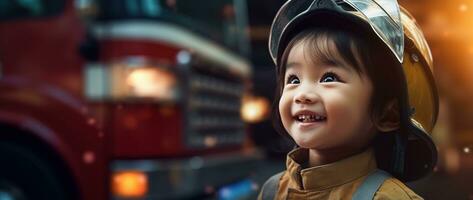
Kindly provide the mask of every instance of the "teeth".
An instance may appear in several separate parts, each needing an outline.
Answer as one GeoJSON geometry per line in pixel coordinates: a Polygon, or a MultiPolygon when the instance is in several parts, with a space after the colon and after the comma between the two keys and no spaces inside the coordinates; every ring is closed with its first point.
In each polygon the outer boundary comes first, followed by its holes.
{"type": "Polygon", "coordinates": [[[309,115],[301,114],[303,115],[298,115],[297,118],[299,121],[305,122],[318,121],[324,120],[327,118],[322,116],[316,115],[309,115]]]}

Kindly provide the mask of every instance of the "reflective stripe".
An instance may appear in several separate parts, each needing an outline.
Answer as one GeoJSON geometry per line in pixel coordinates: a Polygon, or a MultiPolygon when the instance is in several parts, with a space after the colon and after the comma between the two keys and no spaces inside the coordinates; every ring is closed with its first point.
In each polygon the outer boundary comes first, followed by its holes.
{"type": "Polygon", "coordinates": [[[280,178],[282,175],[284,171],[274,175],[267,180],[262,187],[262,191],[261,189],[262,195],[262,200],[273,200],[275,199],[275,195],[279,187],[279,184],[280,178]]]}
{"type": "Polygon", "coordinates": [[[389,179],[391,176],[390,174],[382,170],[378,169],[377,169],[366,178],[358,188],[354,194],[352,198],[352,200],[361,200],[374,199],[374,195],[378,190],[385,180],[389,179]]]}

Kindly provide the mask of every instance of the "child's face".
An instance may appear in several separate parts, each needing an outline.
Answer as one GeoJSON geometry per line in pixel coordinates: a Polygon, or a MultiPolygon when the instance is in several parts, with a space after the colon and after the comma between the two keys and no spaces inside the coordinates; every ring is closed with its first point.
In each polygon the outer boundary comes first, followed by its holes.
{"type": "Polygon", "coordinates": [[[305,148],[318,149],[349,148],[359,148],[366,144],[374,134],[374,129],[369,116],[369,105],[373,87],[371,82],[365,74],[357,72],[353,67],[346,65],[329,63],[313,62],[308,54],[304,50],[305,46],[303,42],[299,42],[292,49],[289,54],[286,65],[285,81],[281,98],[279,102],[279,110],[283,126],[299,146],[305,148]]]}

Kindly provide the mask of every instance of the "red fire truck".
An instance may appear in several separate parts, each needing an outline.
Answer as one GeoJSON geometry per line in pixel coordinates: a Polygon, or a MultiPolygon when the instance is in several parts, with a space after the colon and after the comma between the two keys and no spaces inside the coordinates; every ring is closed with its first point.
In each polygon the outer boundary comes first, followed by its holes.
{"type": "MultiPolygon", "coordinates": [[[[248,52],[248,41],[246,35],[246,6],[243,0],[66,0],[0,0],[0,199],[171,199],[192,198],[207,194],[217,193],[225,186],[237,184],[239,196],[246,191],[242,185],[255,165],[260,157],[248,144],[246,126],[241,116],[242,97],[248,90],[252,71],[245,57],[248,52]]],[[[223,194],[228,196],[231,192],[227,187],[223,194]]]]}

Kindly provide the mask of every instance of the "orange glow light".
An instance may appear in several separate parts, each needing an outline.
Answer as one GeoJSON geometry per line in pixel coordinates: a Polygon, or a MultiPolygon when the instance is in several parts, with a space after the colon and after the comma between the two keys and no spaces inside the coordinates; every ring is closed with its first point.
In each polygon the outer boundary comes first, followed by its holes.
{"type": "Polygon", "coordinates": [[[460,4],[458,8],[461,12],[466,12],[468,10],[468,6],[465,4],[460,4]]]}
{"type": "Polygon", "coordinates": [[[268,117],[270,109],[270,104],[268,100],[263,97],[245,97],[243,100],[243,104],[241,108],[241,115],[242,117],[246,122],[255,123],[265,120],[268,117]]]}
{"type": "Polygon", "coordinates": [[[119,172],[115,172],[112,176],[112,187],[113,195],[121,197],[144,197],[148,191],[148,181],[147,176],[145,173],[137,171],[123,171],[119,172]]]}

